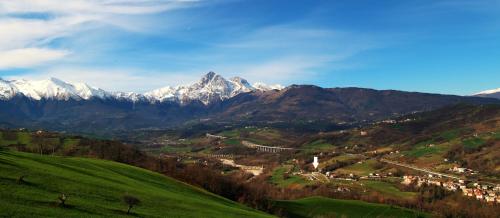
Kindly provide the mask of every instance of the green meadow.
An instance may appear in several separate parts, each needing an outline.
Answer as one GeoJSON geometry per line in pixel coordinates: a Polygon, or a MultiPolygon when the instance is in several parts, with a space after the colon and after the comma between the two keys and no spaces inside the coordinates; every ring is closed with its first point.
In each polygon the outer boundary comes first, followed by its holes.
{"type": "Polygon", "coordinates": [[[428,217],[428,215],[408,209],[388,205],[371,203],[354,200],[343,200],[320,197],[311,197],[298,200],[277,201],[275,206],[284,210],[286,214],[286,217],[293,218],[322,217],[346,217],[350,218],[371,217],[388,217],[401,218],[424,217],[428,217]]]}
{"type": "Polygon", "coordinates": [[[417,194],[418,193],[410,192],[405,192],[398,189],[398,188],[391,184],[386,182],[380,181],[367,180],[362,182],[367,187],[371,189],[381,193],[385,195],[392,196],[398,198],[410,199],[414,198],[417,194]]]}
{"type": "Polygon", "coordinates": [[[0,154],[0,206],[1,216],[10,217],[125,217],[129,216],[140,217],[271,217],[271,216],[200,189],[148,170],[110,161],[82,158],[47,156],[2,150],[0,154]],[[137,198],[142,202],[137,206],[132,208],[130,216],[126,214],[127,206],[121,199],[127,194],[137,198]],[[67,195],[66,206],[59,206],[57,197],[62,194],[67,195]],[[17,182],[18,178],[22,175],[26,176],[23,182],[17,182]]]}
{"type": "Polygon", "coordinates": [[[294,184],[301,185],[306,185],[310,183],[311,182],[307,180],[300,176],[296,175],[289,175],[285,179],[285,173],[292,167],[290,166],[284,166],[276,168],[273,172],[270,178],[270,182],[281,187],[287,187],[294,184]]]}

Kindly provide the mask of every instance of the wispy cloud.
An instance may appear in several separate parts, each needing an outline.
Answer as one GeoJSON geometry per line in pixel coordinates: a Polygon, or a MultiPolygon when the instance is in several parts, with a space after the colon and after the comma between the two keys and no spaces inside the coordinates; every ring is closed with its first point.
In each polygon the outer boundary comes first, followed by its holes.
{"type": "Polygon", "coordinates": [[[53,13],[59,15],[64,14],[68,15],[77,14],[137,14],[156,13],[179,8],[186,7],[187,4],[201,2],[196,0],[114,0],[74,0],[70,1],[64,0],[18,0],[14,1],[2,1],[0,10],[5,13],[28,13],[32,12],[53,13]]]}
{"type": "Polygon", "coordinates": [[[58,58],[64,58],[66,51],[60,48],[43,49],[56,39],[73,35],[89,28],[105,25],[110,25],[130,31],[141,31],[140,22],[135,22],[128,16],[137,16],[158,13],[195,5],[199,1],[179,0],[143,0],[139,1],[131,0],[107,0],[103,1],[93,0],[17,0],[15,1],[0,1],[0,50],[2,57],[10,60],[11,64],[2,64],[2,68],[22,68],[31,67],[36,63],[40,63],[46,60],[51,61],[58,58]],[[30,57],[24,61],[16,56],[24,52],[29,52],[30,57]],[[16,55],[9,58],[8,55],[16,55]]]}
{"type": "Polygon", "coordinates": [[[23,49],[16,49],[5,51],[0,51],[0,69],[4,69],[22,67],[29,67],[36,66],[42,63],[59,59],[65,57],[69,52],[62,50],[56,50],[40,48],[25,48],[23,49]]]}
{"type": "Polygon", "coordinates": [[[231,54],[238,54],[238,56],[245,56],[246,52],[251,55],[241,63],[228,63],[221,67],[223,71],[232,72],[236,72],[249,79],[254,81],[290,83],[305,81],[321,74],[328,68],[329,73],[335,71],[337,66],[339,68],[345,68],[344,64],[338,64],[347,60],[363,52],[387,46],[386,36],[381,36],[365,33],[357,33],[345,31],[340,31],[330,28],[313,28],[296,24],[286,24],[288,25],[269,26],[255,30],[220,44],[215,45],[225,57],[231,57],[231,54]]]}

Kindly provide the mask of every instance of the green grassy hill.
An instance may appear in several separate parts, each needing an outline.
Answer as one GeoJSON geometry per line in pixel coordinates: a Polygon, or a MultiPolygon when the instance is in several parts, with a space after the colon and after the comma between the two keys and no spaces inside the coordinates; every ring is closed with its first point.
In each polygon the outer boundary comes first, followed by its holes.
{"type": "Polygon", "coordinates": [[[137,197],[141,201],[140,205],[132,209],[132,215],[136,217],[269,217],[271,216],[210,193],[156,173],[139,168],[114,162],[84,158],[69,158],[53,156],[42,156],[35,154],[7,151],[0,151],[0,206],[1,216],[12,217],[115,217],[126,216],[127,205],[122,201],[122,197],[127,194],[137,197]],[[62,193],[68,196],[66,208],[58,206],[57,199],[62,193]],[[22,175],[26,175],[25,182],[18,184],[17,179],[22,175]]]}
{"type": "Polygon", "coordinates": [[[361,201],[351,200],[342,200],[319,197],[311,197],[298,200],[284,201],[276,201],[276,207],[286,211],[286,216],[290,218],[322,217],[353,217],[357,218],[362,217],[396,217],[401,218],[405,217],[409,218],[414,217],[426,217],[429,215],[403,208],[380,204],[369,203],[361,201]]]}

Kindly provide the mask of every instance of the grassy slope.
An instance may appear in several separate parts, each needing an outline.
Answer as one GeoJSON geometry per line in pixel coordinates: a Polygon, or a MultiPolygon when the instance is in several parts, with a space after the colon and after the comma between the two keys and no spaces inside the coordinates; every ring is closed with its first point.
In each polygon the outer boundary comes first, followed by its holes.
{"type": "Polygon", "coordinates": [[[324,150],[329,149],[333,147],[333,145],[329,143],[327,143],[323,140],[317,140],[303,146],[305,150],[306,149],[319,150],[324,150]]]}
{"type": "Polygon", "coordinates": [[[339,173],[344,174],[348,174],[352,173],[356,175],[363,176],[367,176],[371,173],[375,171],[374,167],[373,169],[373,164],[377,161],[373,160],[366,160],[368,161],[363,161],[360,163],[356,163],[343,168],[337,169],[336,172],[339,173]]]}
{"type": "Polygon", "coordinates": [[[284,176],[285,172],[287,172],[290,167],[291,166],[282,166],[284,167],[279,167],[273,171],[272,175],[270,179],[270,182],[277,185],[281,187],[287,187],[293,184],[300,185],[305,185],[311,183],[300,176],[296,175],[289,175],[289,178],[285,179],[284,176]]]}
{"type": "Polygon", "coordinates": [[[288,212],[287,217],[294,218],[317,217],[393,217],[397,217],[399,218],[406,217],[426,217],[427,215],[410,210],[398,207],[392,207],[388,205],[368,203],[361,201],[332,199],[320,197],[311,197],[298,200],[288,201],[277,201],[275,205],[279,208],[282,208],[288,212]]]}
{"type": "Polygon", "coordinates": [[[416,193],[412,192],[405,192],[398,189],[398,188],[391,184],[386,182],[380,181],[367,180],[362,183],[367,187],[374,190],[379,192],[385,195],[392,196],[398,198],[403,198],[410,199],[416,196],[416,193]]]}
{"type": "Polygon", "coordinates": [[[124,216],[125,206],[121,199],[125,193],[138,197],[142,201],[140,206],[133,209],[134,215],[142,217],[266,217],[267,215],[223,198],[156,173],[127,165],[109,161],[81,158],[71,158],[44,156],[33,154],[5,151],[0,151],[0,209],[2,216],[13,217],[38,217],[42,216],[61,217],[109,217],[124,216]],[[69,196],[67,208],[56,207],[56,200],[60,193],[64,193],[69,196]],[[27,175],[25,184],[16,184],[16,179],[21,175],[27,175]]]}

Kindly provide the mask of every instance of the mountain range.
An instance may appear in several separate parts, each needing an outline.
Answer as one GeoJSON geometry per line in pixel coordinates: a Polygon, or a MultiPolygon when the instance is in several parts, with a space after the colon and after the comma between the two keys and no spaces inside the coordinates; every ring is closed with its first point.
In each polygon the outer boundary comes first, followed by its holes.
{"type": "Polygon", "coordinates": [[[224,100],[235,96],[241,93],[256,91],[266,91],[274,89],[283,89],[282,85],[267,85],[263,83],[256,83],[252,85],[245,79],[238,77],[234,77],[227,80],[214,72],[210,72],[205,75],[196,83],[185,86],[178,86],[174,87],[168,86],[147,92],[143,94],[131,92],[111,92],[90,86],[84,83],[77,83],[73,84],[62,81],[56,78],[51,78],[47,80],[41,80],[37,81],[29,80],[16,80],[8,81],[0,79],[0,99],[7,100],[20,95],[27,97],[34,100],[46,100],[50,99],[55,100],[88,100],[92,99],[111,100],[117,100],[135,102],[140,101],[154,103],[169,101],[185,104],[191,101],[199,101],[206,105],[216,101],[224,100]]]}
{"type": "Polygon", "coordinates": [[[460,103],[475,104],[500,104],[500,100],[491,98],[434,94],[391,90],[379,90],[359,88],[323,88],[311,85],[269,86],[260,83],[252,85],[244,79],[237,77],[227,80],[211,71],[203,76],[198,82],[188,86],[166,87],[142,94],[136,93],[110,92],[83,84],[72,84],[56,79],[38,81],[18,80],[8,81],[0,80],[0,127],[10,127],[41,128],[51,130],[98,134],[139,129],[171,128],[193,123],[220,124],[228,123],[235,124],[269,125],[275,123],[279,123],[286,127],[297,125],[305,125],[320,126],[314,123],[326,123],[335,124],[373,121],[420,111],[426,111],[460,103]]]}

